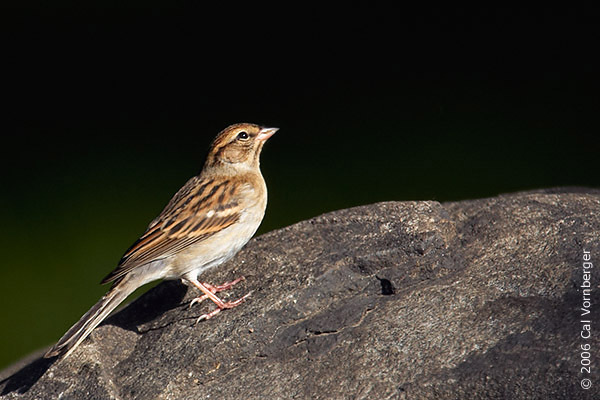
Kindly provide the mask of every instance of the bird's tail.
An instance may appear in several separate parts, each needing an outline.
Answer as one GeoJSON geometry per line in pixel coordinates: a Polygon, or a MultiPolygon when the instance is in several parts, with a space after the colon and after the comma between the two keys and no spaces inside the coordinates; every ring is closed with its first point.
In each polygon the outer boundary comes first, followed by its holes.
{"type": "Polygon", "coordinates": [[[85,314],[81,317],[79,321],[70,328],[61,338],[43,357],[47,358],[58,356],[61,358],[68,356],[92,331],[98,325],[125,299],[132,293],[133,293],[138,286],[126,278],[113,286],[109,292],[105,295],[85,314]]]}

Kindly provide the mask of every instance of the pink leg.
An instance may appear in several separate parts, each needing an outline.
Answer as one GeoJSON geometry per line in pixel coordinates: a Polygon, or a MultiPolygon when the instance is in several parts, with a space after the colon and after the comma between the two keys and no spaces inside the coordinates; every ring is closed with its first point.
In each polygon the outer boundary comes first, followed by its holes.
{"type": "Polygon", "coordinates": [[[215,286],[198,282],[196,279],[188,281],[204,293],[204,295],[192,300],[190,306],[198,302],[200,302],[208,298],[212,300],[217,306],[217,308],[209,313],[202,315],[197,319],[196,323],[204,319],[208,320],[216,315],[223,309],[235,308],[251,295],[251,292],[236,301],[228,302],[224,302],[214,294],[218,292],[229,289],[234,285],[245,278],[242,277],[222,285],[215,286]]]}
{"type": "Polygon", "coordinates": [[[241,281],[245,280],[245,277],[242,276],[232,281],[224,283],[225,284],[213,286],[213,285],[207,283],[203,283],[204,286],[208,288],[211,292],[215,293],[229,289],[241,281]]]}
{"type": "MultiPolygon", "coordinates": [[[[227,282],[221,285],[213,285],[206,283],[202,283],[200,284],[214,294],[226,290],[228,290],[236,284],[245,279],[243,276],[238,278],[233,281],[227,282]]],[[[201,296],[193,299],[190,303],[190,309],[195,303],[200,303],[210,297],[206,294],[201,296]]],[[[199,288],[195,283],[190,281],[195,286],[199,288]]],[[[218,305],[220,303],[214,302],[218,305]]]]}

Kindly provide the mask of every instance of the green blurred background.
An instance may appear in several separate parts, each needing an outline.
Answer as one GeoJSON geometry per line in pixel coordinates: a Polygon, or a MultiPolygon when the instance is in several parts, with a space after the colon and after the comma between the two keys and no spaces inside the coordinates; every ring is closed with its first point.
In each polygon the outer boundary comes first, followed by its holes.
{"type": "Polygon", "coordinates": [[[432,13],[366,18],[366,14],[331,25],[330,16],[307,12],[304,19],[220,19],[198,9],[184,12],[176,9],[46,9],[11,11],[2,15],[5,76],[3,89],[5,122],[2,158],[2,194],[0,198],[2,258],[0,289],[2,316],[0,368],[58,339],[107,289],[97,283],[115,267],[122,254],[160,211],[177,189],[201,167],[207,146],[216,133],[230,123],[246,121],[281,127],[263,151],[262,169],[269,188],[269,207],[259,234],[329,211],[386,200],[460,200],[530,189],[569,185],[600,187],[598,172],[598,81],[591,43],[598,43],[593,21],[585,21],[585,13],[546,15],[481,10],[464,14],[432,13]]]}

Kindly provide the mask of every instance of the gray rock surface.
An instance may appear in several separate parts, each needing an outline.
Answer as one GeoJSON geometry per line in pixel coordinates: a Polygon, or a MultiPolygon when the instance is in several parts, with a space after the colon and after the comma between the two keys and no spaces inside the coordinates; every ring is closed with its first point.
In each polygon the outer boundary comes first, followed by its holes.
{"type": "MultiPolygon", "coordinates": [[[[582,339],[583,261],[584,249],[600,267],[600,192],[570,189],[532,192],[444,204],[432,201],[379,203],[330,213],[257,237],[229,263],[201,278],[217,284],[243,274],[248,279],[223,296],[235,299],[253,289],[251,300],[236,309],[224,311],[213,319],[195,324],[195,319],[212,305],[187,306],[195,292],[176,282],[162,283],[104,322],[69,358],[57,362],[37,358],[0,383],[1,398],[136,399],[265,399],[288,398],[419,399],[511,398],[515,399],[600,398],[600,331],[595,323],[599,320],[595,300],[591,304],[592,337],[582,339]],[[591,345],[591,374],[581,373],[581,344],[591,345]],[[589,377],[593,387],[583,391],[580,381],[589,377]]],[[[596,300],[600,275],[591,269],[592,297],[596,300]]]]}

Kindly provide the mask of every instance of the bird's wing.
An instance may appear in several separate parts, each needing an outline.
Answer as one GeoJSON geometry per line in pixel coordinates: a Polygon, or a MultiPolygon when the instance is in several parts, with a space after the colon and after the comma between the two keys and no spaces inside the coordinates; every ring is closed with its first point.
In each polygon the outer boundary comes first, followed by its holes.
{"type": "Polygon", "coordinates": [[[252,185],[231,179],[220,178],[208,179],[193,177],[174,196],[159,216],[149,226],[146,231],[124,254],[117,268],[102,281],[102,283],[116,281],[135,268],[153,261],[171,256],[192,244],[199,242],[230,226],[239,220],[242,210],[241,201],[246,191],[252,190],[252,185]]]}

